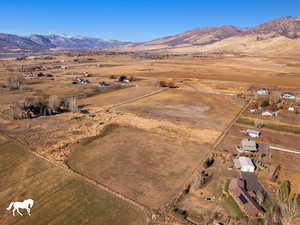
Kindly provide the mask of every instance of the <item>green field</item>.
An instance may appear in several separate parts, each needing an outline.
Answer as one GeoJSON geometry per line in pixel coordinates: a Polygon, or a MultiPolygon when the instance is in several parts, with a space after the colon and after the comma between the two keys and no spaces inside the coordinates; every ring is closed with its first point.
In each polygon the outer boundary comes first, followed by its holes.
{"type": "Polygon", "coordinates": [[[0,224],[3,225],[65,225],[81,225],[85,224],[90,225],[138,225],[145,224],[145,215],[141,210],[107,192],[87,183],[74,175],[69,174],[60,168],[56,167],[45,161],[34,156],[22,149],[22,147],[12,142],[8,142],[0,146],[0,224]],[[5,211],[11,201],[21,201],[31,198],[35,201],[32,211],[32,216],[28,216],[25,212],[23,217],[17,215],[13,218],[12,211],[5,211]]]}
{"type": "Polygon", "coordinates": [[[239,219],[244,217],[244,213],[241,210],[239,206],[230,194],[228,188],[229,190],[229,185],[230,181],[228,180],[226,180],[224,184],[223,191],[223,195],[224,201],[227,205],[230,211],[230,214],[235,218],[239,219]]]}

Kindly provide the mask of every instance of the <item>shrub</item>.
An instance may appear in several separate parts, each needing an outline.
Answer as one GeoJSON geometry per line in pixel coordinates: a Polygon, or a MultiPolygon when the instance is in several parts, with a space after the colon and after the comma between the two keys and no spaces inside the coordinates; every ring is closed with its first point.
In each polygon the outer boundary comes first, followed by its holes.
{"type": "Polygon", "coordinates": [[[290,191],[290,183],[289,181],[285,181],[281,183],[280,188],[280,192],[281,200],[285,202],[289,199],[290,191]]]}
{"type": "Polygon", "coordinates": [[[171,88],[177,88],[177,86],[175,82],[171,81],[168,83],[168,87],[171,88]]]}
{"type": "Polygon", "coordinates": [[[159,86],[162,87],[168,87],[168,83],[165,81],[159,81],[159,86]]]}
{"type": "Polygon", "coordinates": [[[263,99],[259,104],[260,107],[264,108],[270,105],[269,99],[263,99]]]}
{"type": "Polygon", "coordinates": [[[118,80],[119,82],[123,82],[124,80],[129,79],[125,76],[124,75],[120,76],[118,80]]]}
{"type": "Polygon", "coordinates": [[[209,159],[205,160],[203,167],[206,168],[208,168],[213,165],[214,161],[214,159],[212,158],[207,158],[209,159]]]}

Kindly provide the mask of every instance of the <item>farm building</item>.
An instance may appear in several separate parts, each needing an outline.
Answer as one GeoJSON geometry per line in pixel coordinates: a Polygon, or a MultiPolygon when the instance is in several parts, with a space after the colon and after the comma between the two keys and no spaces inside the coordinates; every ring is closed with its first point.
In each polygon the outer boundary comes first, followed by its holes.
{"type": "Polygon", "coordinates": [[[102,81],[103,82],[99,82],[99,86],[101,87],[105,87],[110,86],[110,84],[106,82],[102,81]]]}
{"type": "Polygon", "coordinates": [[[296,95],[290,92],[284,92],[282,93],[281,93],[280,97],[286,99],[296,99],[296,95]]]}
{"type": "Polygon", "coordinates": [[[255,138],[260,136],[261,134],[261,132],[256,130],[251,129],[247,129],[246,132],[249,136],[255,138]]]}
{"type": "Polygon", "coordinates": [[[256,95],[269,95],[270,93],[269,89],[265,88],[261,88],[259,89],[258,89],[256,93],[258,94],[256,95]]]}
{"type": "Polygon", "coordinates": [[[87,84],[91,82],[87,79],[77,78],[73,78],[73,82],[71,83],[76,84],[78,82],[83,84],[87,84]]]}
{"type": "Polygon", "coordinates": [[[255,170],[255,165],[253,164],[251,159],[247,157],[239,157],[238,159],[234,159],[234,162],[235,168],[239,169],[243,172],[252,172],[252,174],[255,170]]]}
{"type": "Polygon", "coordinates": [[[234,179],[230,181],[229,188],[229,192],[245,214],[251,217],[260,217],[264,215],[264,211],[262,209],[258,204],[248,193],[245,189],[245,185],[243,180],[239,179],[234,179]]]}
{"type": "Polygon", "coordinates": [[[241,142],[240,146],[237,146],[237,150],[240,152],[257,152],[258,150],[258,146],[256,142],[249,139],[243,139],[241,142]]]}
{"type": "Polygon", "coordinates": [[[275,113],[271,107],[268,107],[264,109],[261,114],[263,116],[277,116],[278,115],[278,111],[276,112],[275,113]]]}
{"type": "Polygon", "coordinates": [[[250,109],[249,112],[254,113],[258,110],[255,109],[250,109]]]}

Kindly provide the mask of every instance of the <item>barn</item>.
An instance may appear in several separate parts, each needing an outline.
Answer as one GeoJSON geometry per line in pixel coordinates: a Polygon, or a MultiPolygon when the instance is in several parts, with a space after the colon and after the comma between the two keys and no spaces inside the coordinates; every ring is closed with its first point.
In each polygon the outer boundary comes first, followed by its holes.
{"type": "Polygon", "coordinates": [[[241,170],[243,172],[254,172],[255,170],[255,166],[250,158],[246,157],[239,157],[238,159],[234,159],[234,164],[236,168],[241,170]]]}

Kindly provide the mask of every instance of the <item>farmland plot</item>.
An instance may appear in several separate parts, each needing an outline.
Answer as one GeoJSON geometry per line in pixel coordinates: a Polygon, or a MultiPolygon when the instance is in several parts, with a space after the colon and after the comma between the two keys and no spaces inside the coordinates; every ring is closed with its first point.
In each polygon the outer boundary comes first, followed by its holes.
{"type": "Polygon", "coordinates": [[[45,225],[60,225],[64,224],[69,225],[77,225],[81,224],[96,225],[102,224],[109,225],[117,225],[124,224],[139,225],[145,223],[145,218],[142,212],[133,206],[105,191],[101,190],[73,175],[69,174],[60,168],[56,167],[45,161],[35,157],[22,149],[22,147],[12,142],[8,142],[0,146],[0,223],[4,225],[26,225],[30,224],[45,225]],[[13,217],[12,212],[5,210],[12,201],[22,201],[30,198],[35,200],[32,210],[32,215],[28,216],[23,210],[24,217],[17,215],[13,217]]]}

